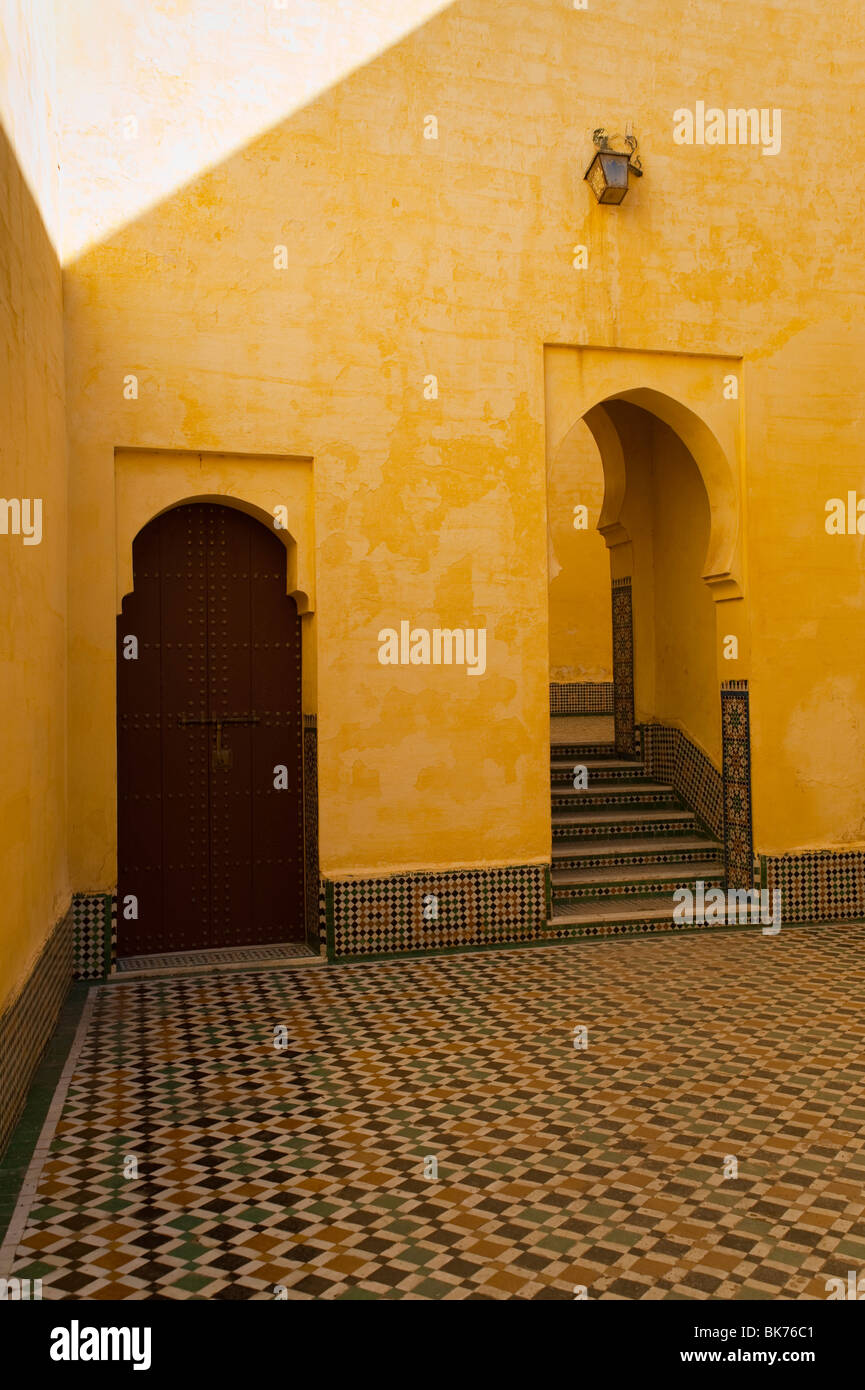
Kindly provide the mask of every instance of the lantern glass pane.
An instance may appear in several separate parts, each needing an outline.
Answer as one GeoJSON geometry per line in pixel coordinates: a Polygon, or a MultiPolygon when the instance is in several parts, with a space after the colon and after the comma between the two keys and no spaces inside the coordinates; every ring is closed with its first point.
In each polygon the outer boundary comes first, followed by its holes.
{"type": "Polygon", "coordinates": [[[603,153],[599,157],[602,164],[606,183],[611,188],[628,188],[628,156],[603,153]]]}
{"type": "Polygon", "coordinates": [[[601,200],[606,189],[606,182],[602,165],[600,160],[597,156],[593,161],[586,178],[599,202],[601,200]]]}

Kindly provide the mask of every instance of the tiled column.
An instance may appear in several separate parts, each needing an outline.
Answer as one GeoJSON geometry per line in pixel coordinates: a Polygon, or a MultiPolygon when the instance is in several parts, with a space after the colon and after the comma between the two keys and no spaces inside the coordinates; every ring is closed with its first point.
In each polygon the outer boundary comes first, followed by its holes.
{"type": "Polygon", "coordinates": [[[615,747],[617,754],[633,755],[635,751],[634,706],[634,654],[631,577],[612,580],[612,615],[615,747]]]}
{"type": "Polygon", "coordinates": [[[116,945],[116,922],[118,906],[116,896],[111,894],[75,893],[72,902],[73,938],[73,975],[76,980],[92,980],[105,978],[112,971],[116,945]]]}
{"type": "Polygon", "coordinates": [[[320,942],[320,927],[318,833],[317,739],[317,719],[315,714],[303,714],[304,807],[305,932],[307,945],[317,952],[320,942]]]}
{"type": "Polygon", "coordinates": [[[749,703],[748,683],[744,680],[723,681],[721,688],[723,796],[723,831],[726,884],[728,888],[751,888],[753,884],[753,859],[749,703]]]}

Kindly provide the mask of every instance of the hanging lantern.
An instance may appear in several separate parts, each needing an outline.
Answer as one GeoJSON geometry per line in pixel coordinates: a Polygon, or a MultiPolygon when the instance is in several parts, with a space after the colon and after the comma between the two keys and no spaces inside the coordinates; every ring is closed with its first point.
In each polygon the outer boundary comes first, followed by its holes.
{"type": "Polygon", "coordinates": [[[584,176],[599,203],[620,205],[628,192],[630,172],[641,178],[643,173],[641,162],[637,153],[637,140],[630,131],[624,136],[607,136],[605,128],[597,128],[593,135],[596,152],[584,176]],[[626,145],[625,149],[616,149],[614,142],[626,145]]]}

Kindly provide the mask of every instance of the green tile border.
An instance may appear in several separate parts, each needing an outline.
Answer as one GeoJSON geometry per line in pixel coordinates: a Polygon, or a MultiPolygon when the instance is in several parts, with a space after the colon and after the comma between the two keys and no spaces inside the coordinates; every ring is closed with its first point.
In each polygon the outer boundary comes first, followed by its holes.
{"type": "Polygon", "coordinates": [[[336,961],[335,948],[334,903],[334,881],[326,880],[325,885],[326,938],[326,958],[330,965],[336,961]]]}
{"type": "Polygon", "coordinates": [[[74,931],[72,914],[67,910],[56,923],[41,944],[36,958],[0,1016],[0,1156],[5,1151],[23,1109],[28,1090],[57,1021],[73,977],[74,953],[74,931]]]}
{"type": "Polygon", "coordinates": [[[91,982],[73,982],[62,1006],[56,1023],[30,1084],[24,1108],[0,1161],[0,1247],[3,1242],[39,1138],[76,1034],[84,1004],[91,988],[91,982]]]}
{"type": "MultiPolygon", "coordinates": [[[[105,894],[104,899],[104,915],[103,922],[104,944],[104,975],[106,979],[111,975],[114,963],[113,956],[112,921],[114,898],[112,894],[105,894]]],[[[118,916],[119,914],[119,900],[118,902],[118,916]]]]}

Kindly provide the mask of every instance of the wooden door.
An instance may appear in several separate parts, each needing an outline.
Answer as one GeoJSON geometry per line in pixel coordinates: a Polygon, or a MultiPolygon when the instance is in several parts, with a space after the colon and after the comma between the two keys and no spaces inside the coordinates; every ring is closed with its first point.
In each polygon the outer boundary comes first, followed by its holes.
{"type": "Polygon", "coordinates": [[[134,592],[124,598],[118,625],[118,951],[120,955],[302,940],[304,933],[301,672],[300,623],[295,602],[286,593],[286,551],[274,533],[240,511],[217,505],[193,503],[169,511],[145,526],[133,544],[134,592]]]}

